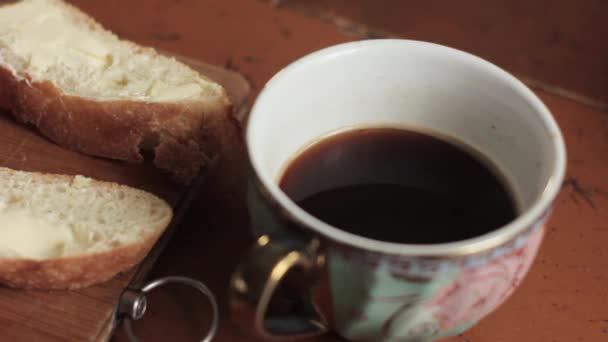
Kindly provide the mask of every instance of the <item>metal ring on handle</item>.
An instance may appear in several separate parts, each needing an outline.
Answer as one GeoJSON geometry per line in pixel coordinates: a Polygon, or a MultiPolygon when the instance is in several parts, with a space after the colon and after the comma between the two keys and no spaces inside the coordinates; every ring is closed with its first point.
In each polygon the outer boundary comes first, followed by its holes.
{"type": "Polygon", "coordinates": [[[219,324],[219,311],[217,302],[214,295],[208,287],[201,282],[190,278],[177,276],[170,276],[168,277],[160,278],[149,283],[142,287],[138,310],[134,310],[139,314],[125,317],[124,323],[124,329],[128,338],[132,342],[139,342],[139,340],[134,333],[131,324],[132,320],[137,320],[143,318],[146,308],[145,294],[159,287],[173,283],[177,283],[189,286],[194,288],[208,298],[212,308],[212,321],[208,333],[199,341],[204,342],[211,342],[216,335],[219,324]]]}

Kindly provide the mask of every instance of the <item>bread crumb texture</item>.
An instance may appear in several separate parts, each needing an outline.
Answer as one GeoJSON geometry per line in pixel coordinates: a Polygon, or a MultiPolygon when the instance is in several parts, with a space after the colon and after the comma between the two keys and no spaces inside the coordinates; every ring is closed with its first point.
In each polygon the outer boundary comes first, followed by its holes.
{"type": "Polygon", "coordinates": [[[43,259],[78,256],[105,252],[139,242],[165,228],[171,219],[172,211],[165,201],[149,193],[113,183],[96,181],[82,176],[68,176],[33,173],[0,168],[0,258],[22,258],[38,260],[43,259]]]}
{"type": "Polygon", "coordinates": [[[19,78],[34,81],[52,81],[64,94],[90,98],[100,101],[125,99],[152,102],[169,102],[192,101],[223,96],[224,92],[221,86],[201,76],[195,71],[171,58],[160,55],[150,48],[144,48],[130,42],[122,40],[80,11],[60,0],[22,0],[18,2],[0,6],[0,64],[8,68],[19,78]]]}

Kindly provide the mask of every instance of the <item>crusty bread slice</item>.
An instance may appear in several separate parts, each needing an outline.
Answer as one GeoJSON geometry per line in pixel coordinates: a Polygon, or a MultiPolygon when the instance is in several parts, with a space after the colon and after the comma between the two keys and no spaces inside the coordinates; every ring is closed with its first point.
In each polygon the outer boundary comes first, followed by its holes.
{"type": "Polygon", "coordinates": [[[149,193],[122,185],[94,180],[81,176],[54,175],[0,168],[0,283],[13,287],[32,289],[75,289],[108,280],[120,272],[128,269],[142,260],[172,219],[172,209],[166,202],[149,193]]]}
{"type": "Polygon", "coordinates": [[[120,39],[78,9],[60,0],[23,0],[0,6],[0,107],[11,111],[18,120],[35,125],[41,133],[62,146],[88,154],[134,162],[143,161],[142,150],[153,151],[155,164],[160,168],[170,172],[179,183],[190,183],[206,163],[239,135],[238,122],[233,118],[229,99],[221,86],[174,59],[159,54],[154,50],[120,39]]]}

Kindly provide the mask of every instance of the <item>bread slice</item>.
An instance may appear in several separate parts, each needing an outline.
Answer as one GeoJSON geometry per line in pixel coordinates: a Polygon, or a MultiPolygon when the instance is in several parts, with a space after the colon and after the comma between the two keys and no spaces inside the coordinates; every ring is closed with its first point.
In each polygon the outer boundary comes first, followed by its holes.
{"type": "Polygon", "coordinates": [[[172,209],[166,202],[147,192],[114,183],[98,181],[81,176],[54,175],[0,168],[0,283],[13,287],[32,289],[75,289],[108,280],[120,272],[128,269],[142,260],[172,219],[172,209]]]}
{"type": "Polygon", "coordinates": [[[139,163],[143,160],[142,150],[153,152],[156,166],[171,173],[178,182],[188,184],[205,165],[239,134],[238,122],[233,118],[229,99],[221,86],[174,59],[159,54],[154,50],[120,39],[78,9],[60,0],[23,0],[0,6],[0,107],[11,111],[18,120],[32,124],[53,141],[65,147],[88,154],[139,163]]]}

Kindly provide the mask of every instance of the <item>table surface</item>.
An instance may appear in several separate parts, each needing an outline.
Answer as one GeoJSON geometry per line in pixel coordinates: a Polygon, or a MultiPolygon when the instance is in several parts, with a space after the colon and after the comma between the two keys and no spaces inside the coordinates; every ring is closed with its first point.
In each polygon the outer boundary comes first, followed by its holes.
{"type": "MultiPolygon", "coordinates": [[[[520,289],[499,309],[463,335],[445,341],[451,342],[508,341],[608,341],[608,170],[608,110],[607,101],[608,59],[594,58],[607,55],[605,44],[590,38],[598,11],[607,7],[600,4],[570,10],[562,0],[558,18],[552,11],[545,12],[537,5],[532,12],[527,8],[519,7],[494,9],[489,16],[455,10],[452,18],[449,9],[442,9],[443,17],[432,15],[439,2],[427,8],[418,0],[400,26],[398,11],[408,11],[396,1],[378,1],[385,6],[396,6],[395,11],[374,11],[370,17],[362,9],[343,1],[312,1],[308,7],[303,1],[217,0],[116,0],[94,1],[72,1],[122,37],[239,71],[251,82],[254,97],[266,81],[281,68],[297,58],[315,50],[337,43],[364,38],[393,35],[416,39],[429,39],[471,51],[496,62],[528,82],[554,114],[565,135],[569,158],[567,176],[539,255],[520,289]],[[533,39],[544,32],[551,38],[551,25],[559,26],[564,11],[592,30],[562,32],[551,39],[533,39]],[[504,29],[510,22],[504,15],[529,26],[504,29]],[[527,22],[531,13],[541,13],[538,24],[527,22]],[[412,20],[417,17],[418,10],[427,19],[422,22],[412,20]],[[503,29],[493,29],[493,23],[503,23],[503,29]],[[557,56],[559,62],[541,63],[552,60],[550,56],[557,56]]],[[[229,323],[225,310],[226,288],[230,274],[250,243],[244,195],[244,178],[247,163],[240,149],[227,157],[214,169],[194,207],[153,271],[153,276],[182,275],[202,279],[217,295],[223,312],[217,341],[252,341],[241,334],[229,323]]],[[[202,335],[208,324],[208,309],[192,298],[193,294],[179,287],[155,292],[149,297],[149,314],[134,326],[143,341],[193,341],[202,335]]],[[[119,330],[113,338],[117,342],[127,340],[119,330]]],[[[328,335],[318,340],[336,340],[336,336],[328,335]]]]}

